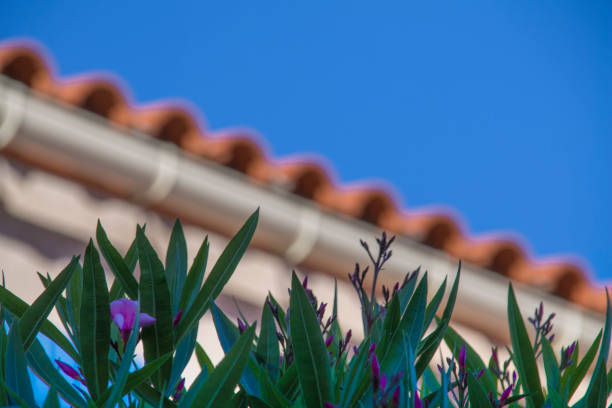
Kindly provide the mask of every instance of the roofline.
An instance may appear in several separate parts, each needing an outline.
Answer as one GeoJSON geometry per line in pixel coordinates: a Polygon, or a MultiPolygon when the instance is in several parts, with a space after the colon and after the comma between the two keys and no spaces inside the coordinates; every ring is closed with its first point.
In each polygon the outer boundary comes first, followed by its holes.
{"type": "MultiPolygon", "coordinates": [[[[155,139],[129,129],[119,127],[102,118],[69,105],[64,105],[35,92],[18,82],[0,74],[0,153],[10,156],[156,210],[178,216],[188,221],[227,235],[234,232],[256,207],[260,207],[260,223],[253,240],[254,245],[284,258],[293,264],[316,269],[346,280],[356,261],[367,261],[358,243],[359,238],[371,238],[380,232],[379,228],[360,220],[323,210],[311,201],[294,195],[285,190],[252,182],[240,173],[188,153],[172,144],[155,139]]],[[[468,263],[463,263],[460,293],[456,302],[454,319],[502,340],[509,340],[507,327],[498,323],[506,320],[506,303],[508,279],[496,273],[468,263]]],[[[576,340],[590,345],[603,324],[602,316],[530,286],[514,283],[523,315],[530,315],[540,301],[545,301],[548,311],[557,313],[557,337],[563,345],[576,340]]],[[[458,261],[445,252],[428,247],[400,235],[394,245],[392,258],[385,267],[386,281],[402,281],[404,273],[420,265],[428,270],[432,286],[439,286],[446,275],[454,279],[458,261]]]]}

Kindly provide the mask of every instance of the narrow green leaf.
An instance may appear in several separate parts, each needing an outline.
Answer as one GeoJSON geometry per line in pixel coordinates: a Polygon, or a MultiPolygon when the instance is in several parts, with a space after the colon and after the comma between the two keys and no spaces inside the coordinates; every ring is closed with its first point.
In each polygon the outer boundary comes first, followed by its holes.
{"type": "Polygon", "coordinates": [[[173,357],[171,375],[168,384],[170,384],[166,391],[166,396],[169,396],[173,391],[174,387],[178,382],[194,351],[196,344],[199,325],[196,325],[189,334],[179,344],[176,348],[175,356],[173,357]]]}
{"type": "MultiPolygon", "coordinates": [[[[574,369],[570,371],[571,367],[565,370],[561,379],[561,383],[568,387],[567,394],[568,401],[573,395],[584,378],[596,356],[601,340],[603,334],[603,330],[600,330],[595,340],[591,345],[580,362],[580,363],[576,365],[574,369]]],[[[574,360],[577,360],[579,355],[578,350],[579,344],[577,344],[574,353],[574,360]]]]}
{"type": "MultiPolygon", "coordinates": [[[[140,310],[137,310],[134,319],[133,326],[122,356],[120,365],[115,375],[115,381],[112,388],[110,390],[110,394],[103,405],[107,408],[112,408],[122,398],[122,391],[128,378],[130,367],[132,363],[134,353],[139,334],[139,330],[140,310]]],[[[98,401],[98,406],[101,406],[102,401],[98,401]]],[[[101,398],[101,399],[105,397],[104,393],[101,398]]]]}
{"type": "Polygon", "coordinates": [[[603,338],[602,339],[600,351],[596,362],[594,371],[585,396],[586,398],[586,407],[589,408],[601,407],[605,405],[609,392],[606,373],[606,363],[608,359],[610,345],[611,335],[612,312],[608,293],[606,288],[606,296],[607,300],[606,304],[606,315],[603,338]]]}
{"type": "MultiPolygon", "coordinates": [[[[178,406],[168,399],[163,397],[159,391],[153,388],[147,384],[142,383],[133,390],[136,394],[150,405],[154,407],[165,408],[175,408],[178,406]]],[[[141,406],[145,407],[148,405],[144,404],[141,406]]]]}
{"type": "Polygon", "coordinates": [[[423,326],[423,331],[426,331],[431,323],[443,298],[445,291],[447,283],[447,277],[445,277],[442,283],[432,298],[428,303],[426,309],[424,321],[423,326]]]}
{"type": "MultiPolygon", "coordinates": [[[[419,343],[419,347],[417,349],[417,354],[419,357],[416,363],[416,368],[417,376],[421,376],[423,372],[428,365],[438,349],[441,341],[447,328],[451,318],[457,296],[461,273],[461,261],[459,261],[457,273],[445,307],[442,316],[435,330],[422,341],[419,343]]],[[[445,283],[441,287],[445,287],[445,283]]]]}
{"type": "MultiPolygon", "coordinates": [[[[137,240],[135,236],[124,258],[123,258],[126,265],[131,275],[133,275],[138,259],[137,240]]],[[[112,301],[121,298],[125,293],[122,283],[118,279],[114,279],[113,283],[110,290],[110,300],[112,301]]],[[[145,228],[143,225],[143,232],[145,228]]]]}
{"type": "Polygon", "coordinates": [[[39,340],[35,340],[30,347],[26,354],[26,358],[29,366],[36,374],[40,378],[46,383],[55,389],[67,402],[73,406],[84,408],[87,407],[87,403],[79,393],[66,380],[58,371],[56,367],[49,358],[39,340]]]}
{"type": "Polygon", "coordinates": [[[327,402],[333,403],[332,398],[330,365],[328,355],[314,309],[309,301],[305,289],[293,271],[290,301],[290,329],[295,361],[298,369],[298,376],[306,408],[320,408],[327,402]]]}
{"type": "MultiPolygon", "coordinates": [[[[137,231],[137,241],[140,269],[141,273],[140,278],[139,292],[142,312],[147,313],[156,319],[155,324],[142,328],[142,336],[145,361],[150,362],[173,350],[173,319],[170,295],[163,266],[155,251],[146,237],[143,231],[140,227],[137,231]]],[[[165,365],[153,377],[153,383],[157,389],[161,390],[164,384],[168,382],[171,374],[172,361],[170,358],[165,365]]]]}
{"type": "Polygon", "coordinates": [[[244,225],[229,243],[217,261],[210,274],[192,305],[183,316],[177,328],[177,337],[180,341],[191,329],[195,324],[204,314],[209,307],[211,303],[220,293],[222,289],[231,276],[247,248],[255,231],[258,220],[259,210],[252,214],[244,225]]]}
{"type": "Polygon", "coordinates": [[[512,345],[513,355],[513,360],[516,366],[523,389],[525,393],[529,394],[526,398],[527,407],[540,407],[544,404],[544,399],[533,349],[524,324],[523,319],[518,306],[512,285],[509,283],[508,298],[508,320],[512,345]]]}
{"type": "Polygon", "coordinates": [[[377,356],[382,357],[381,370],[385,373],[392,375],[398,371],[402,364],[403,346],[403,340],[404,336],[408,337],[410,349],[415,350],[422,334],[427,300],[427,271],[419,283],[400,320],[398,327],[394,333],[384,356],[379,356],[377,350],[377,356]]]}
{"type": "MultiPolygon", "coordinates": [[[[202,408],[225,407],[229,401],[247,363],[255,334],[255,326],[253,325],[245,331],[215,369],[208,376],[205,382],[199,388],[192,390],[195,394],[194,401],[198,401],[198,406],[202,408]]],[[[191,388],[188,392],[192,392],[191,388]]]]}
{"type": "Polygon", "coordinates": [[[179,306],[179,310],[185,311],[190,308],[196,298],[198,293],[201,288],[206,268],[209,249],[208,237],[206,236],[196,255],[196,256],[188,273],[181,295],[179,306]]]}
{"type": "Polygon", "coordinates": [[[36,406],[34,405],[28,404],[25,400],[10,387],[4,379],[0,378],[0,388],[4,389],[8,393],[9,397],[13,403],[7,407],[12,408],[17,407],[26,408],[32,408],[36,406]]]}
{"type": "Polygon", "coordinates": [[[195,399],[197,395],[197,391],[201,388],[208,378],[209,372],[206,364],[201,366],[202,369],[200,373],[196,378],[185,394],[180,398],[179,408],[189,408],[195,406],[195,399]]]}
{"type": "Polygon", "coordinates": [[[418,267],[412,274],[411,272],[410,278],[400,290],[399,292],[400,302],[400,309],[403,314],[415,289],[418,279],[420,272],[420,267],[418,267]]]}
{"type": "MultiPolygon", "coordinates": [[[[48,320],[44,320],[41,326],[40,332],[44,334],[52,340],[76,361],[80,361],[78,354],[70,342],[55,325],[48,320]]],[[[17,318],[21,318],[28,308],[28,304],[24,301],[2,286],[0,286],[0,304],[9,312],[17,318]]]]}
{"type": "Polygon", "coordinates": [[[471,407],[476,407],[483,408],[492,406],[488,399],[486,391],[479,381],[476,379],[472,373],[469,373],[467,378],[469,393],[469,399],[471,407]]]}
{"type": "Polygon", "coordinates": [[[182,226],[177,218],[173,227],[168,246],[166,258],[166,278],[169,287],[172,300],[172,312],[174,316],[178,312],[181,295],[184,287],[187,273],[187,248],[184,234],[182,226]]]}
{"type": "Polygon", "coordinates": [[[109,296],[104,271],[97,251],[91,239],[85,253],[83,272],[83,293],[80,314],[80,331],[79,335],[80,351],[85,358],[81,362],[82,371],[91,395],[94,400],[106,389],[108,381],[108,355],[110,343],[110,313],[109,296]]]}
{"type": "Polygon", "coordinates": [[[542,354],[543,360],[546,376],[548,393],[551,393],[553,390],[559,392],[560,377],[561,375],[558,361],[557,361],[553,350],[549,340],[544,336],[541,341],[542,347],[542,354]]]}
{"type": "MultiPolygon", "coordinates": [[[[239,330],[223,312],[213,303],[211,309],[213,320],[221,346],[225,353],[229,352],[240,336],[239,330]]],[[[257,378],[255,371],[250,369],[250,365],[247,365],[240,379],[240,383],[249,394],[259,396],[259,390],[257,378]]],[[[252,359],[251,355],[248,359],[252,359]]]]}
{"type": "Polygon", "coordinates": [[[70,323],[73,329],[74,343],[78,344],[79,328],[78,324],[80,321],[80,313],[82,290],[82,282],[83,274],[81,264],[77,263],[75,271],[72,276],[66,290],[66,301],[68,310],[70,314],[70,323]]]}
{"type": "MultiPolygon", "coordinates": [[[[129,373],[121,392],[121,397],[135,390],[143,390],[142,386],[148,381],[157,370],[171,357],[171,353],[169,353],[147,364],[135,371],[129,373]]],[[[110,389],[107,389],[98,400],[98,406],[102,406],[109,398],[114,388],[110,389]]],[[[155,390],[156,399],[157,403],[162,396],[155,390]]],[[[148,393],[145,389],[145,394],[150,395],[154,394],[148,393]]]]}
{"type": "Polygon", "coordinates": [[[23,343],[20,332],[20,319],[14,319],[8,334],[7,354],[5,358],[5,363],[4,370],[7,386],[17,395],[25,401],[29,406],[34,407],[35,403],[31,382],[28,372],[23,343]]]}
{"type": "Polygon", "coordinates": [[[377,352],[383,355],[387,352],[388,345],[399,324],[401,316],[399,294],[394,294],[388,306],[383,323],[383,326],[380,339],[377,345],[377,352]]]}
{"type": "Polygon", "coordinates": [[[200,344],[196,342],[196,346],[195,350],[196,354],[196,357],[200,366],[201,370],[205,370],[205,368],[208,372],[212,372],[214,370],[214,366],[208,355],[200,344]]]}
{"type": "Polygon", "coordinates": [[[274,383],[267,370],[260,366],[257,377],[259,381],[261,393],[261,400],[265,401],[270,407],[275,408],[286,408],[291,406],[291,401],[285,397],[274,383]]]}
{"type": "Polygon", "coordinates": [[[274,317],[270,308],[265,302],[262,309],[261,326],[259,336],[257,343],[256,354],[259,361],[274,380],[278,379],[280,362],[280,354],[278,340],[276,334],[276,326],[274,321],[274,317]]]}
{"type": "Polygon", "coordinates": [[[42,408],[60,408],[59,400],[57,391],[52,387],[51,387],[48,392],[47,397],[46,397],[42,408]]]}
{"type": "Polygon", "coordinates": [[[133,300],[138,299],[138,284],[129,269],[124,259],[111,243],[108,238],[106,233],[101,224],[100,219],[98,222],[96,232],[96,238],[102,254],[107,262],[117,281],[121,283],[123,289],[128,296],[133,300]]]}
{"type": "Polygon", "coordinates": [[[45,290],[23,314],[20,319],[21,338],[23,339],[23,346],[26,351],[34,340],[43,323],[53,308],[60,295],[68,284],[70,279],[76,268],[78,261],[78,257],[73,257],[69,264],[50,284],[45,290]]]}

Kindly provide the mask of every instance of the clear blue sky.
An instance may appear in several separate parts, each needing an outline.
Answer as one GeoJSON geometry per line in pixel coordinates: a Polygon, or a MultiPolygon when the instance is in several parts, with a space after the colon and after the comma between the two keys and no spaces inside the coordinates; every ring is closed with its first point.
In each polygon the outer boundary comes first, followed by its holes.
{"type": "Polygon", "coordinates": [[[94,70],[112,71],[125,80],[136,103],[177,96],[191,101],[203,111],[211,127],[246,126],[259,130],[274,157],[306,152],[319,153],[331,162],[342,182],[381,178],[393,185],[405,208],[444,204],[460,213],[472,234],[511,229],[525,238],[529,250],[538,256],[574,253],[584,258],[600,282],[612,277],[612,7],[606,1],[518,1],[424,2],[420,5],[371,1],[304,2],[286,1],[180,2],[180,8],[166,1],[40,2],[4,1],[0,15],[0,38],[33,37],[48,47],[62,76],[94,70]]]}

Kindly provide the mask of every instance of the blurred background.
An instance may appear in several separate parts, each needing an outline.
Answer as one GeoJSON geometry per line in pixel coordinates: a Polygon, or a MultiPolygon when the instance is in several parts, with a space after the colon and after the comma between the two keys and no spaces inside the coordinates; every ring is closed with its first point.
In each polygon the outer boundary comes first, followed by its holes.
{"type": "Polygon", "coordinates": [[[474,2],[429,3],[340,1],[336,2],[184,2],[172,6],[167,2],[4,1],[0,9],[0,39],[23,37],[37,40],[47,48],[61,77],[94,70],[111,72],[126,83],[134,103],[167,98],[186,99],[203,112],[210,127],[243,126],[257,130],[271,157],[310,153],[323,157],[342,184],[376,179],[395,196],[401,207],[443,206],[463,221],[465,229],[475,235],[497,231],[514,231],[527,249],[539,258],[569,253],[580,257],[589,272],[601,283],[612,277],[612,187],[612,7],[606,1],[474,2]]]}

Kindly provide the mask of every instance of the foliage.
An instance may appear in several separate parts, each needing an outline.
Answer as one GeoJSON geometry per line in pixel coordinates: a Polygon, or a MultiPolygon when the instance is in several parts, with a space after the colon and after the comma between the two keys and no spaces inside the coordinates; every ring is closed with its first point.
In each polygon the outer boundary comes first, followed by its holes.
{"type": "Polygon", "coordinates": [[[377,286],[394,239],[382,233],[373,252],[364,241],[360,242],[372,263],[363,269],[358,263],[349,277],[361,305],[364,339],[357,345],[350,330],[344,332],[338,322],[336,289],[331,312],[308,287],[308,282],[292,274],[289,307],[284,309],[271,294],[264,301],[258,333],[257,323],[238,318],[236,324],[214,303],[246,250],[257,226],[258,214],[254,213],[229,243],[205,279],[209,244],[206,238],[189,269],[186,244],[180,221],[174,224],[164,265],[147,239],[144,228],[139,227],[132,245],[124,257],[115,249],[99,222],[96,235],[97,246],[90,240],[82,261],[76,256],[55,279],[40,274],[45,290],[30,306],[2,286],[0,290],[0,322],[5,329],[0,330],[0,405],[35,407],[30,370],[50,387],[43,406],[56,407],[61,401],[75,407],[252,407],[256,408],[447,407],[605,407],[612,379],[606,367],[610,342],[610,306],[608,302],[605,327],[580,360],[577,342],[562,348],[558,360],[551,345],[554,314],[545,318],[542,304],[528,320],[535,332],[530,338],[511,284],[508,291],[509,358],[501,363],[495,347],[487,364],[449,324],[460,284],[461,264],[448,291],[446,278],[428,301],[428,276],[416,269],[391,288],[377,286]],[[199,320],[210,310],[225,357],[214,367],[205,351],[196,341],[199,320]],[[37,338],[40,332],[54,342],[73,360],[52,362],[37,338]],[[188,388],[182,373],[194,353],[202,371],[188,388]],[[579,398],[573,396],[594,362],[594,368],[585,394],[579,398]],[[134,359],[138,341],[142,340],[145,364],[139,367],[134,359]],[[46,318],[55,307],[63,325],[62,331],[46,318]],[[109,289],[100,256],[104,258],[115,279],[109,289]],[[443,340],[453,354],[445,359],[436,357],[443,340]],[[141,271],[138,281],[134,274],[137,263],[141,271]]]}

